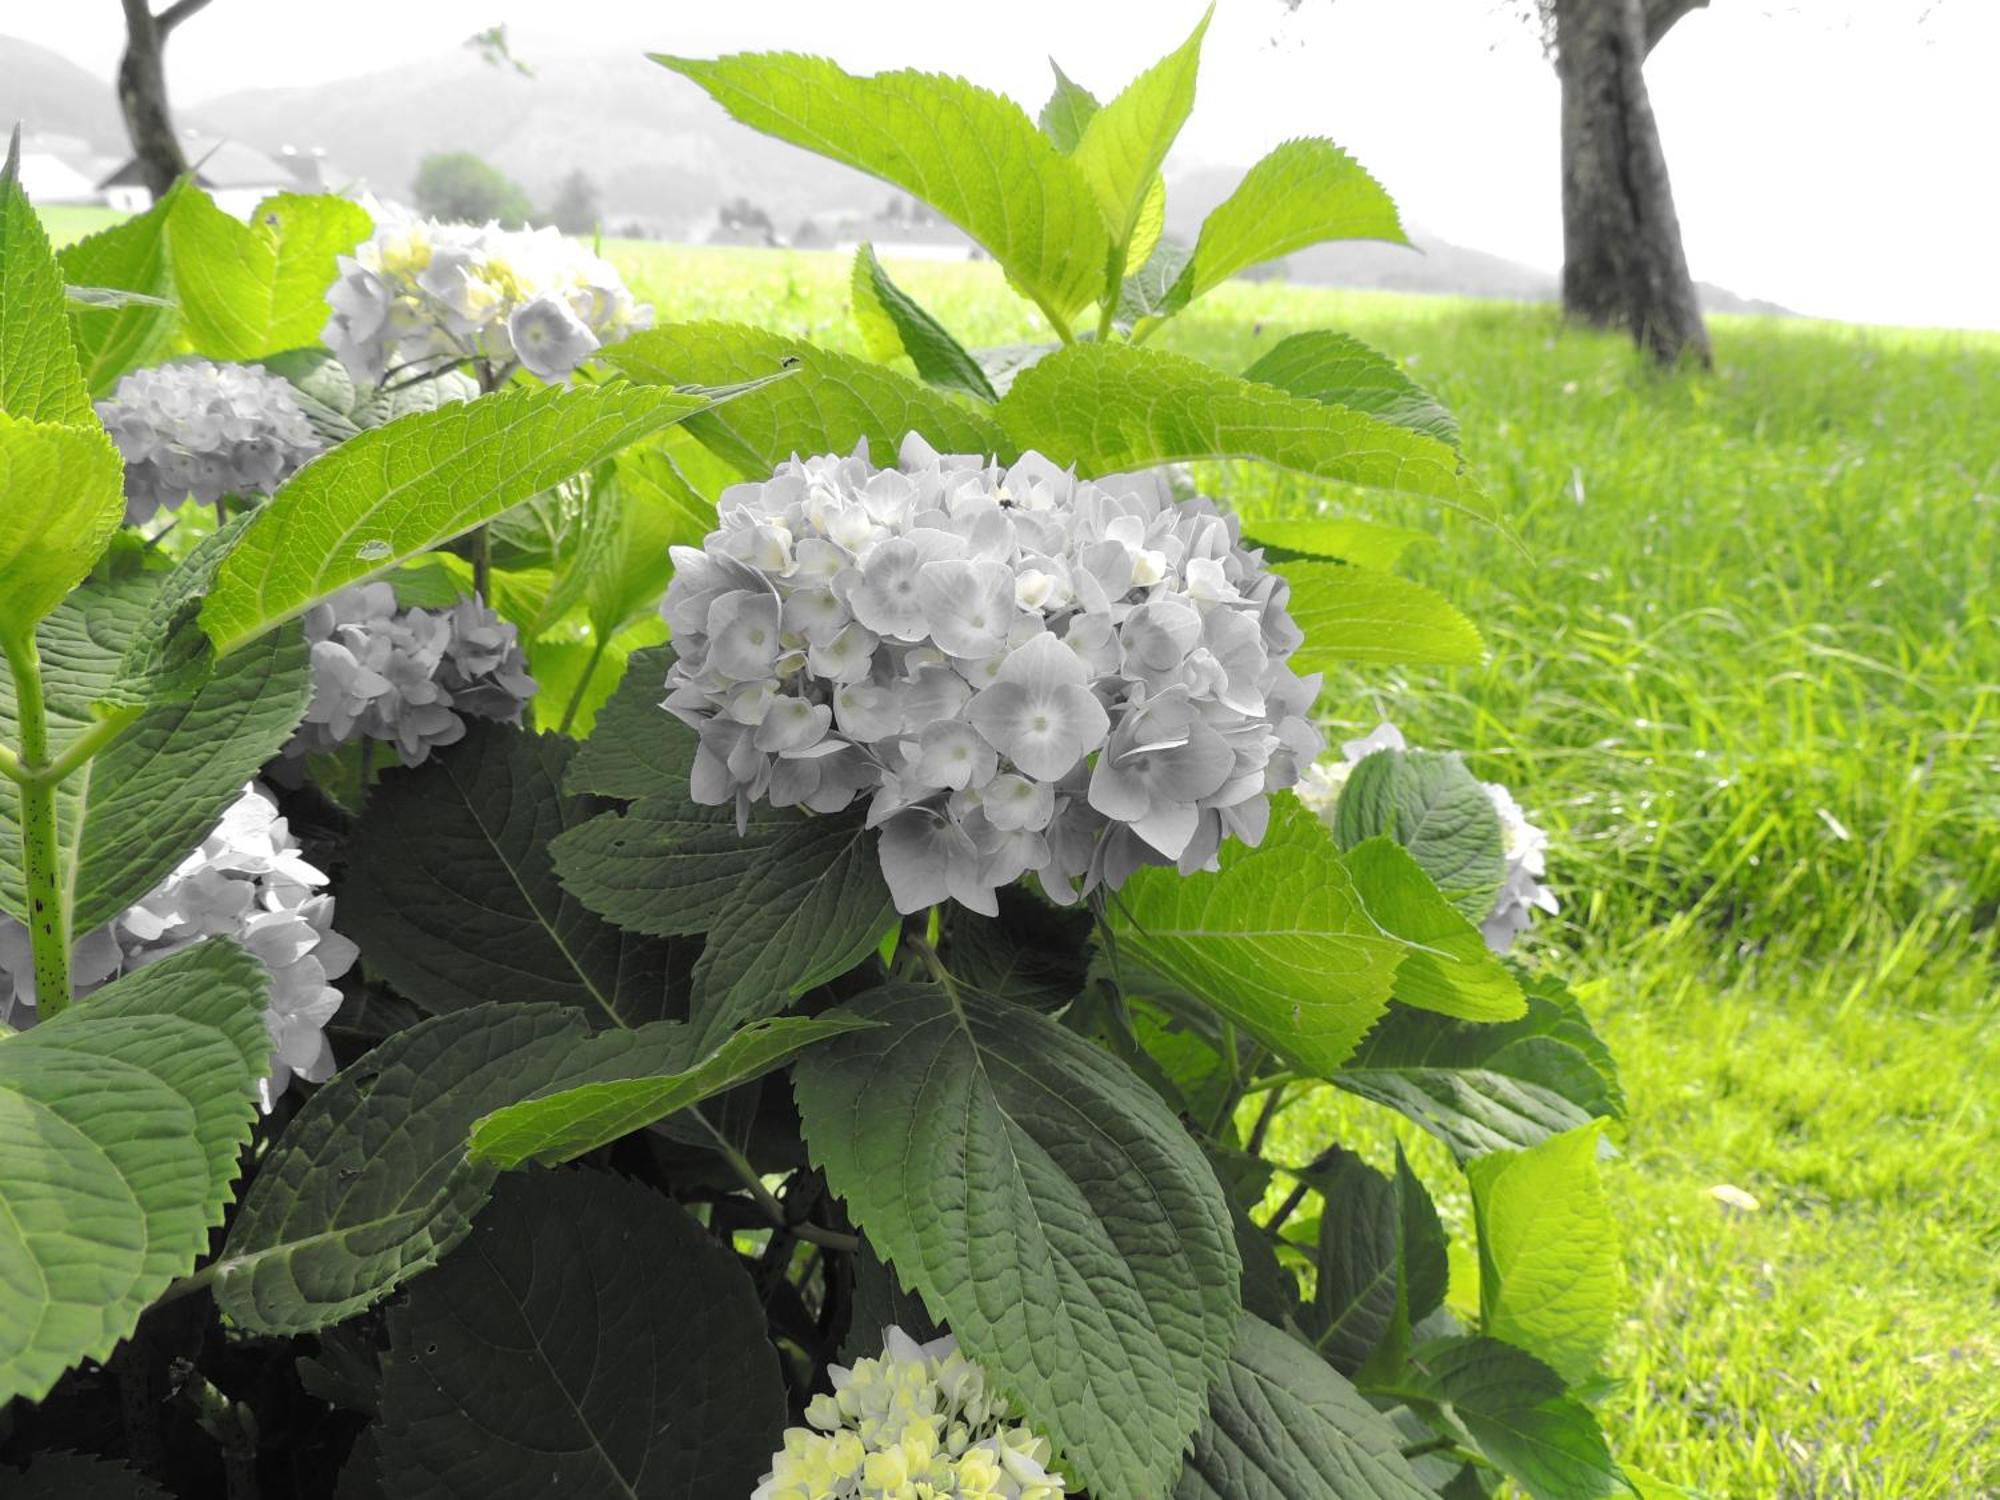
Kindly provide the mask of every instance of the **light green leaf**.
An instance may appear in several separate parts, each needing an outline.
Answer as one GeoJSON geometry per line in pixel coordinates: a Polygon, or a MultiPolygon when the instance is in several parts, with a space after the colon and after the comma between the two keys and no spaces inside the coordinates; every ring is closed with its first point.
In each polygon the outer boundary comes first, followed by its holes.
{"type": "Polygon", "coordinates": [[[1220,872],[1183,876],[1171,868],[1142,869],[1133,875],[1109,910],[1118,947],[1230,1018],[1294,1065],[1320,1076],[1332,1076],[1385,1009],[1404,946],[1373,923],[1326,829],[1291,796],[1274,797],[1270,828],[1256,850],[1230,844],[1222,853],[1220,872]]]}
{"type": "Polygon", "coordinates": [[[1461,1158],[1534,1145],[1600,1117],[1620,1118],[1624,1109],[1609,1051],[1594,1034],[1576,1001],[1553,979],[1537,979],[1523,984],[1527,1012],[1521,1019],[1500,1025],[1440,1021],[1438,1016],[1398,1006],[1391,1009],[1331,1081],[1352,1092],[1399,1111],[1445,1142],[1461,1158]]]}
{"type": "Polygon", "coordinates": [[[1271,561],[1281,563],[1295,559],[1318,558],[1386,571],[1394,568],[1407,548],[1433,539],[1426,532],[1343,518],[1245,521],[1245,530],[1250,543],[1272,549],[1271,561]]]}
{"type": "Polygon", "coordinates": [[[1480,1241],[1482,1331],[1537,1355],[1573,1384],[1593,1374],[1613,1332],[1623,1283],[1616,1231],[1598,1172],[1597,1155],[1603,1124],[1594,1121],[1522,1151],[1495,1152],[1467,1163],[1480,1241]]]}
{"type": "Polygon", "coordinates": [[[256,1114],[256,1084],[269,1067],[261,1017],[267,977],[249,955],[227,943],[209,941],[115,982],[89,1001],[27,1032],[0,1039],[0,1114],[9,1144],[7,1170],[0,1185],[0,1396],[39,1400],[66,1368],[85,1358],[105,1359],[174,1276],[187,1272],[221,1218],[256,1114]]]}
{"type": "Polygon", "coordinates": [[[176,187],[166,227],[173,277],[189,342],[195,352],[217,359],[249,360],[318,342],[328,317],[323,294],[336,275],[336,259],[372,231],[370,215],[355,202],[337,197],[279,194],[258,205],[247,225],[224,211],[193,182],[176,187]]]}
{"type": "Polygon", "coordinates": [[[617,386],[512,391],[407,417],[362,433],[306,466],[265,503],[222,564],[201,621],[223,656],[335,591],[388,571],[405,560],[462,533],[654,432],[710,407],[707,398],[617,386]]]}
{"type": "MultiPolygon", "coordinates": [[[[1144,268],[1159,245],[1165,229],[1167,195],[1164,177],[1156,176],[1142,200],[1127,249],[1125,264],[1144,268]]],[[[1122,306],[1122,286],[1114,290],[1122,306]]]]}
{"type": "Polygon", "coordinates": [[[1245,1315],[1226,1369],[1210,1395],[1210,1408],[1173,1494],[1175,1500],[1427,1500],[1430,1495],[1402,1455],[1402,1438],[1388,1418],[1369,1404],[1342,1376],[1289,1335],[1261,1319],[1245,1315]]]}
{"type": "MultiPolygon", "coordinates": [[[[627,451],[615,460],[604,488],[609,494],[607,537],[590,559],[584,587],[585,609],[593,630],[608,639],[636,620],[653,614],[673,575],[672,546],[698,546],[717,523],[714,500],[695,488],[681,463],[688,455],[652,446],[627,451]]],[[[682,434],[685,444],[699,457],[709,457],[682,434]]]]}
{"type": "Polygon", "coordinates": [[[0,543],[0,637],[25,637],[87,574],[123,519],[122,463],[115,447],[94,417],[85,417],[88,425],[70,426],[24,419],[0,412],[0,504],[6,508],[0,543]]]}
{"type": "MultiPolygon", "coordinates": [[[[73,855],[74,930],[81,933],[111,919],[158,884],[205,835],[267,760],[280,749],[302,718],[311,693],[307,649],[298,631],[277,632],[223,662],[188,702],[150,708],[92,761],[58,787],[58,842],[73,855]]],[[[122,655],[131,641],[125,632],[144,617],[130,607],[141,595],[127,585],[108,586],[127,597],[118,609],[91,609],[102,587],[93,584],[68,600],[39,638],[71,633],[65,617],[84,610],[109,634],[100,644],[98,660],[122,655]]],[[[12,781],[0,780],[0,905],[19,916],[24,912],[24,887],[20,866],[19,793],[12,781]]],[[[84,715],[52,714],[52,742],[57,752],[86,726],[84,715]]],[[[0,731],[12,735],[15,718],[11,684],[0,686],[0,731]]],[[[56,687],[51,697],[70,704],[97,679],[87,674],[77,687],[56,687]]]]}
{"type": "Polygon", "coordinates": [[[757,1289],[733,1253],[663,1195],[609,1174],[565,1172],[505,1183],[468,1241],[389,1312],[379,1435],[382,1492],[407,1500],[519,1494],[659,1500],[730,1500],[749,1493],[781,1444],[787,1397],[757,1289]]]}
{"type": "Polygon", "coordinates": [[[1011,100],[958,79],[906,70],[856,78],[826,59],[766,52],[704,61],[655,55],[655,61],[693,80],[744,124],[897,185],[934,207],[989,251],[1014,285],[1057,318],[1069,317],[1100,294],[1109,245],[1090,187],[1083,175],[1011,100]]]}
{"type": "Polygon", "coordinates": [[[86,383],[92,396],[107,396],[125,372],[151,361],[165,349],[178,319],[165,230],[179,186],[147,211],[65,247],[57,256],[62,273],[71,284],[120,289],[150,297],[110,310],[71,310],[71,329],[86,383]]]}
{"type": "MultiPolygon", "coordinates": [[[[24,423],[90,426],[96,421],[71,339],[63,280],[39,218],[19,184],[19,131],[17,126],[0,173],[0,414],[24,423]]],[[[8,503],[9,532],[20,529],[12,524],[14,500],[7,487],[0,488],[8,503]]],[[[0,554],[0,571],[4,571],[4,554],[0,554]]]]}
{"type": "Polygon", "coordinates": [[[1377,415],[1384,420],[1424,434],[1457,449],[1461,445],[1457,420],[1426,390],[1409,378],[1398,363],[1349,335],[1327,330],[1313,330],[1287,336],[1245,370],[1244,379],[1272,385],[1298,396],[1377,415]]]}
{"type": "Polygon", "coordinates": [[[1370,239],[1407,244],[1394,203],[1380,185],[1344,151],[1325,139],[1305,138],[1282,143],[1252,167],[1232,194],[1205,219],[1192,257],[1176,288],[1172,306],[1183,306],[1238,272],[1320,242],[1338,239],[1370,239]]]}
{"type": "Polygon", "coordinates": [[[472,1007],[499,995],[518,1002],[550,1002],[578,1007],[594,1027],[627,1027],[685,1015],[696,944],[621,932],[562,889],[549,856],[549,841],[608,809],[601,798],[564,794],[560,788],[575,742],[494,724],[474,724],[460,743],[434,752],[423,766],[388,772],[372,793],[354,830],[340,908],[342,930],[361,944],[370,972],[431,1013],[472,1007]]]}
{"type": "Polygon", "coordinates": [[[1345,864],[1369,916],[1384,930],[1410,946],[1397,971],[1392,995],[1399,1002],[1465,1020],[1503,1022],[1522,1016],[1524,1008],[1520,987],[1509,970],[1488,950],[1480,930],[1455,909],[1406,850],[1389,837],[1367,838],[1344,853],[1345,864]]]}
{"type": "Polygon", "coordinates": [[[1061,349],[1020,373],[994,412],[1014,443],[1094,475],[1205,458],[1251,458],[1327,479],[1440,498],[1481,514],[1487,504],[1448,446],[1365,413],[1324,405],[1226,374],[1184,356],[1125,344],[1091,342],[1061,349]]]}
{"type": "Polygon", "coordinates": [[[1279,570],[1291,585],[1290,614],[1306,636],[1289,663],[1299,673],[1327,670],[1344,661],[1372,664],[1475,664],[1483,657],[1485,646],[1475,626],[1441,594],[1398,575],[1363,568],[1308,560],[1283,564],[1279,570]]]}
{"type": "Polygon", "coordinates": [[[1344,850],[1377,836],[1386,836],[1402,846],[1469,923],[1483,921],[1504,878],[1506,864],[1499,818],[1489,797],[1457,753],[1385,750],[1371,754],[1355,767],[1342,791],[1333,825],[1336,840],[1344,850]]]}
{"type": "MultiPolygon", "coordinates": [[[[564,888],[621,927],[654,935],[705,933],[702,955],[695,967],[691,1025],[708,1047],[748,1020],[781,1012],[808,989],[844,974],[867,958],[895,922],[895,910],[879,868],[874,837],[857,813],[815,818],[762,805],[752,810],[745,834],[738,834],[733,808],[702,808],[686,802],[683,795],[640,800],[629,812],[604,814],[558,837],[551,848],[564,888]]],[[[679,739],[662,728],[657,738],[663,748],[679,739]]]]}
{"type": "Polygon", "coordinates": [[[360,431],[379,426],[402,416],[476,398],[481,394],[477,380],[468,370],[450,369],[423,378],[397,381],[383,386],[357,385],[336,356],[320,347],[283,350],[256,362],[292,385],[294,397],[317,434],[329,446],[346,441],[360,431]]]}
{"type": "Polygon", "coordinates": [[[1315,1297],[1299,1319],[1317,1350],[1345,1375],[1353,1376],[1374,1358],[1401,1359],[1408,1352],[1412,1327],[1443,1304],[1448,1284],[1447,1243],[1434,1206],[1398,1149],[1395,1177],[1386,1176],[1350,1152],[1339,1151],[1331,1164],[1316,1168],[1305,1178],[1326,1200],[1318,1228],[1315,1297]]]}
{"type": "Polygon", "coordinates": [[[1111,278],[1106,295],[1115,301],[1126,263],[1144,263],[1131,255],[1132,241],[1146,203],[1160,180],[1160,168],[1193,107],[1202,41],[1213,14],[1212,4],[1187,40],[1090,116],[1070,158],[1089,184],[1103,216],[1111,247],[1111,278]]]}
{"type": "Polygon", "coordinates": [[[1074,152],[1091,118],[1101,107],[1095,96],[1068,77],[1052,57],[1049,62],[1056,81],[1050,98],[1038,116],[1038,126],[1058,151],[1067,154],[1074,152]]]}
{"type": "Polygon", "coordinates": [[[1564,1393],[1563,1379],[1545,1364],[1517,1348],[1491,1338],[1453,1338],[1420,1344],[1400,1378],[1370,1389],[1437,1407],[1447,1431],[1476,1447],[1496,1467],[1515,1480],[1536,1500],[1592,1500],[1629,1493],[1590,1408],[1564,1393]]]}
{"type": "Polygon", "coordinates": [[[673,1072],[623,1076],[631,1067],[625,1059],[614,1059],[598,1071],[608,1075],[581,1082],[566,1081],[559,1090],[495,1111],[476,1122],[470,1139],[472,1159],[511,1169],[531,1162],[546,1166],[562,1164],[676,1112],[773,1070],[804,1048],[868,1024],[836,1010],[817,1017],[782,1017],[756,1021],[734,1032],[698,1063],[673,1072]]]}
{"type": "Polygon", "coordinates": [[[906,354],[925,383],[991,403],[998,396],[977,362],[930,314],[889,278],[870,245],[865,243],[857,247],[850,279],[852,304],[871,357],[884,363],[906,354]]]}
{"type": "Polygon", "coordinates": [[[1240,1267],[1226,1202],[1207,1161],[1162,1101],[1124,1066],[1053,1021],[1008,1002],[926,986],[886,986],[855,998],[853,1012],[882,1024],[811,1049],[796,1064],[794,1088],[812,1157],[899,1279],[950,1325],[964,1348],[1062,1454],[1066,1470],[1106,1496],[1158,1494],[1170,1485],[1235,1338],[1240,1267]]]}
{"type": "Polygon", "coordinates": [[[919,431],[938,451],[989,453],[1006,450],[1006,436],[988,414],[888,369],[771,332],[728,323],[686,323],[657,328],[607,347],[602,358],[633,380],[647,385],[710,386],[758,378],[788,368],[789,375],[689,423],[688,431],[748,477],[763,478],[795,454],[847,453],[865,438],[877,463],[892,463],[906,434],[919,431]]]}

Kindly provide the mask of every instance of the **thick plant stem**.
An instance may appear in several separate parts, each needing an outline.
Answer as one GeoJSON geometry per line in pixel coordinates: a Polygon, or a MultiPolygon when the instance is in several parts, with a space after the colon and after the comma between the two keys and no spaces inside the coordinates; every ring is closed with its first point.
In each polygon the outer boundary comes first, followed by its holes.
{"type": "Polygon", "coordinates": [[[16,688],[20,738],[22,855],[38,1011],[44,1020],[62,1012],[70,1000],[70,911],[59,862],[56,808],[57,780],[49,775],[48,729],[37,645],[31,630],[2,641],[16,688]]]}

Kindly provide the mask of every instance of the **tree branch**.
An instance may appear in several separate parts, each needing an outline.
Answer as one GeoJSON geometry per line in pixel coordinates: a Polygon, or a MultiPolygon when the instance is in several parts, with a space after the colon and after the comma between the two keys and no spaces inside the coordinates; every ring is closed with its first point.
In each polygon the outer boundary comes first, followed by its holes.
{"type": "Polygon", "coordinates": [[[1694,9],[1707,7],[1711,0],[1643,0],[1642,8],[1645,37],[1645,47],[1648,54],[1655,48],[1677,22],[1694,9]]]}
{"type": "Polygon", "coordinates": [[[176,2],[158,16],[156,23],[162,36],[169,33],[180,24],[206,7],[211,0],[176,0],[176,2]]]}

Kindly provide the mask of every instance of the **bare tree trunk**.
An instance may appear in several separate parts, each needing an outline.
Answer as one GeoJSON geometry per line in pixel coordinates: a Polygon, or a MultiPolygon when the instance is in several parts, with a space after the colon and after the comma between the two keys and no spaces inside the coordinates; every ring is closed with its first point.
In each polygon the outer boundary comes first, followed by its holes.
{"type": "Polygon", "coordinates": [[[118,70],[117,91],[128,133],[147,188],[156,202],[189,167],[171,121],[164,72],[164,49],[168,37],[180,23],[203,8],[210,0],[179,0],[156,17],[151,11],[149,0],[122,0],[127,26],[127,45],[118,70]]]}
{"type": "Polygon", "coordinates": [[[1647,52],[1677,17],[1703,0],[1555,0],[1556,60],[1562,95],[1561,136],[1565,260],[1562,287],[1565,314],[1597,326],[1628,329],[1636,343],[1664,364],[1689,359],[1711,365],[1710,343],[1685,258],[1668,173],[1642,70],[1647,52]]]}

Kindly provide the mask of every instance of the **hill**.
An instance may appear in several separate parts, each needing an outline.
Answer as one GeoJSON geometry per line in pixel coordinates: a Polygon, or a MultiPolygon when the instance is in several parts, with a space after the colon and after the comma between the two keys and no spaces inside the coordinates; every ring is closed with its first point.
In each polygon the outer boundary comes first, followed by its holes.
{"type": "Polygon", "coordinates": [[[82,138],[96,153],[117,154],[126,148],[126,137],[112,85],[45,47],[0,34],[0,130],[10,129],[18,121],[25,130],[45,135],[82,138]]]}

